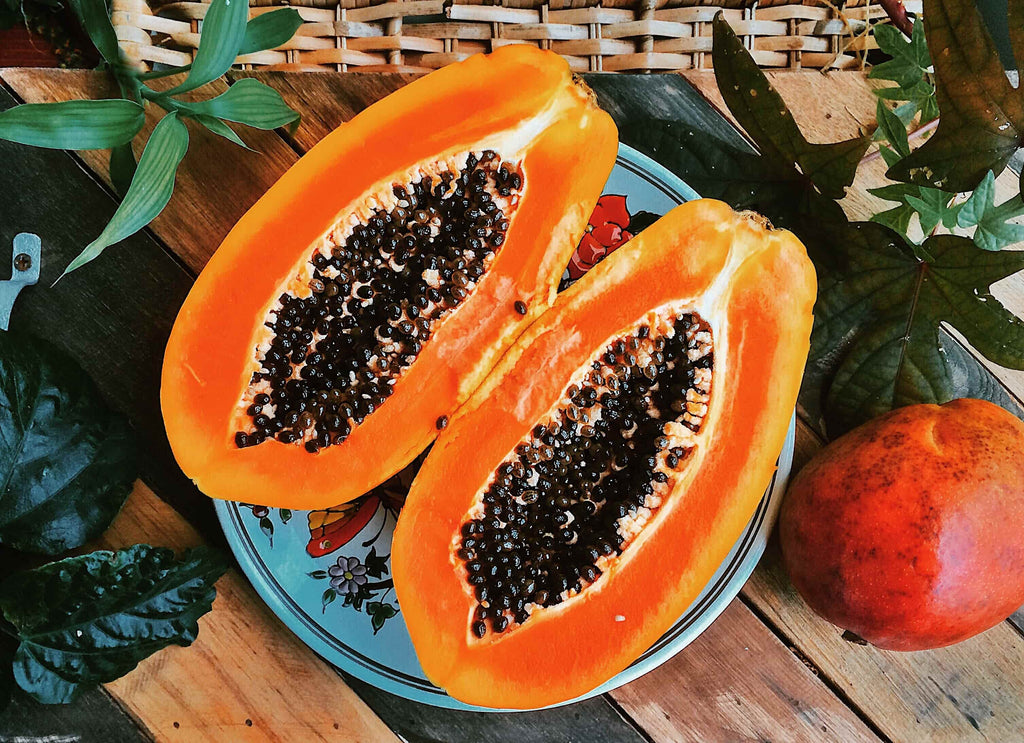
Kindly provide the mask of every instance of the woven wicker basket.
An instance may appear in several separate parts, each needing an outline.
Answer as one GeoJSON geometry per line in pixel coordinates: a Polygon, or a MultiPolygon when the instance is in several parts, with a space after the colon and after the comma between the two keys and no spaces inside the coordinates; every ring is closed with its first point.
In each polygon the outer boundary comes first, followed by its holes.
{"type": "MultiPolygon", "coordinates": [[[[263,0],[251,0],[251,16],[285,5],[296,7],[305,22],[286,46],[237,58],[237,63],[247,69],[425,72],[503,45],[527,42],[563,55],[574,70],[630,72],[711,68],[711,21],[720,10],[748,46],[759,65],[771,68],[847,68],[861,64],[861,52],[874,46],[870,26],[885,13],[869,0],[851,0],[841,9],[826,0],[807,0],[806,5],[784,0],[714,0],[713,4],[699,4],[702,0],[501,0],[495,5],[470,0],[263,0]]],[[[113,0],[113,24],[127,56],[142,68],[154,63],[181,65],[191,62],[198,44],[203,18],[210,4],[197,1],[113,0]]],[[[921,0],[905,4],[918,12],[921,0]]]]}

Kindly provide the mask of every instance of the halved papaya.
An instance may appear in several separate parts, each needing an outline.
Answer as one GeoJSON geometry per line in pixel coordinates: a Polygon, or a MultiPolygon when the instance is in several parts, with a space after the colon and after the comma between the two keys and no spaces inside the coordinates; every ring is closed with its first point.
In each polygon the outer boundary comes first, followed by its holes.
{"type": "Polygon", "coordinates": [[[462,702],[508,708],[536,708],[569,700],[612,678],[660,637],[700,592],[747,523],[769,482],[793,412],[808,349],[816,282],[806,251],[795,237],[716,201],[702,200],[679,206],[595,267],[564,294],[520,338],[438,438],[414,482],[393,538],[392,565],[397,595],[418,657],[428,677],[462,702]]]}
{"type": "Polygon", "coordinates": [[[175,322],[164,358],[161,400],[167,434],[178,463],[207,495],[306,510],[335,505],[363,494],[402,468],[427,446],[515,338],[553,301],[557,283],[615,160],[617,138],[614,123],[556,54],[516,45],[442,69],[408,85],[364,111],[325,138],[284,175],[237,223],[198,278],[175,322]]]}

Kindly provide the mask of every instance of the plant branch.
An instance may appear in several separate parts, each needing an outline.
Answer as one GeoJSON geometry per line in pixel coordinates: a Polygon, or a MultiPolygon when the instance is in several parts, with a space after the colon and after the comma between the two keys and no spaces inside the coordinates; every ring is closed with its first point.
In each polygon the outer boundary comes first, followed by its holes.
{"type": "Polygon", "coordinates": [[[907,11],[903,4],[902,0],[879,0],[879,3],[888,16],[894,26],[909,38],[912,36],[913,24],[908,16],[907,11]]]}

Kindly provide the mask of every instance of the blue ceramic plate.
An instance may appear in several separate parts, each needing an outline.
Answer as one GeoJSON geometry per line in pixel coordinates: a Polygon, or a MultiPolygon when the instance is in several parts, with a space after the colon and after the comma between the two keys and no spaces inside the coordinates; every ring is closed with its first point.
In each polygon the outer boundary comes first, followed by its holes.
{"type": "MultiPolygon", "coordinates": [[[[272,509],[235,502],[216,501],[216,509],[231,548],[257,592],[283,622],[315,652],[344,671],[383,690],[419,702],[455,709],[483,709],[458,702],[425,679],[404,624],[390,578],[390,550],[392,530],[413,473],[407,470],[359,500],[334,509],[306,512],[272,509]]],[[[792,460],[795,426],[791,425],[776,473],[748,526],[704,590],[665,635],[627,669],[580,699],[592,697],[623,685],[662,664],[695,639],[726,607],[749,577],[764,549],[785,488],[792,460]]],[[[623,145],[592,222],[593,227],[574,257],[564,280],[571,281],[621,242],[676,205],[698,197],[685,183],[650,159],[623,145]]]]}

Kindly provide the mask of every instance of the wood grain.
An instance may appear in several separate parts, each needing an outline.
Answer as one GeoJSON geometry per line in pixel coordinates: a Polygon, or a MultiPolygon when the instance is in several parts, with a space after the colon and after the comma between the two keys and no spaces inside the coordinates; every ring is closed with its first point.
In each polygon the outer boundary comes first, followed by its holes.
{"type": "MultiPolygon", "coordinates": [[[[175,208],[167,209],[153,221],[151,231],[169,246],[194,273],[198,273],[234,224],[298,157],[276,133],[236,126],[241,137],[255,152],[244,150],[192,122],[188,122],[190,140],[189,149],[176,180],[173,200],[180,208],[187,204],[191,220],[177,219],[175,208]]],[[[81,70],[33,70],[12,68],[0,71],[0,77],[26,102],[58,101],[79,98],[116,97],[116,89],[107,76],[81,70]]],[[[109,186],[109,151],[95,150],[79,153],[83,162],[109,186]]],[[[224,92],[228,87],[222,79],[182,97],[188,100],[204,99],[224,92]]],[[[152,104],[147,106],[147,119],[142,134],[147,137],[163,112],[152,104]]],[[[152,82],[154,88],[167,89],[179,80],[175,76],[152,82]]],[[[141,154],[142,138],[137,136],[134,144],[137,156],[141,154]]]]}
{"type": "Polygon", "coordinates": [[[685,650],[664,665],[612,693],[619,705],[658,743],[746,740],[821,743],[834,740],[849,743],[878,740],[877,736],[816,677],[777,637],[765,631],[764,624],[738,599],[734,600],[720,617],[685,650]]]}
{"type": "MultiPolygon", "coordinates": [[[[105,686],[158,740],[220,743],[224,741],[395,741],[399,740],[330,666],[324,663],[279,621],[234,568],[217,582],[217,597],[213,610],[201,619],[199,637],[189,648],[169,647],[143,661],[130,675],[105,686]]],[[[103,548],[118,548],[141,542],[153,542],[179,550],[203,544],[202,538],[183,518],[139,481],[121,513],[100,541],[103,548]]]]}

